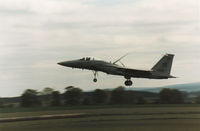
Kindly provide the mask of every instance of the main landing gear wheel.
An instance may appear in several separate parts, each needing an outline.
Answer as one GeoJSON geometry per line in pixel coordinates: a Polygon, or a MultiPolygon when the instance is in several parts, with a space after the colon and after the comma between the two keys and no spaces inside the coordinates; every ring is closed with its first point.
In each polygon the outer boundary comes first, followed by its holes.
{"type": "Polygon", "coordinates": [[[131,86],[133,82],[131,80],[127,80],[123,83],[127,86],[131,86]]]}
{"type": "Polygon", "coordinates": [[[127,86],[130,86],[134,83],[131,81],[131,77],[127,76],[123,76],[126,78],[124,79],[128,79],[123,83],[127,86]]]}

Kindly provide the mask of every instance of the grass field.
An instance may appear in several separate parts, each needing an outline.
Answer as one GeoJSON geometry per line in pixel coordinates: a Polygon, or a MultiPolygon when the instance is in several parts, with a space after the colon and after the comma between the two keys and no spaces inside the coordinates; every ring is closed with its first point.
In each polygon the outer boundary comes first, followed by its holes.
{"type": "Polygon", "coordinates": [[[0,131],[47,131],[93,131],[129,131],[200,131],[200,105],[146,105],[144,106],[106,106],[84,107],[67,107],[45,108],[27,108],[5,109],[0,109],[0,118],[17,117],[39,116],[42,115],[66,114],[77,113],[84,113],[91,115],[87,117],[73,118],[62,119],[42,120],[28,121],[12,122],[6,122],[0,123],[0,131]]]}

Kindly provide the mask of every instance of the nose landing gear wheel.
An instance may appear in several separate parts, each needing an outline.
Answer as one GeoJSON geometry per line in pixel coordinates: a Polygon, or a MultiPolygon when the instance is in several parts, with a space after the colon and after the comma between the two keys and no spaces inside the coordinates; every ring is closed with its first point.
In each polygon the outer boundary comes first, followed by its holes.
{"type": "Polygon", "coordinates": [[[94,77],[93,82],[97,82],[97,77],[96,79],[97,75],[97,71],[93,71],[94,77]]]}
{"type": "Polygon", "coordinates": [[[97,82],[97,79],[95,78],[94,77],[93,82],[97,82]]]}

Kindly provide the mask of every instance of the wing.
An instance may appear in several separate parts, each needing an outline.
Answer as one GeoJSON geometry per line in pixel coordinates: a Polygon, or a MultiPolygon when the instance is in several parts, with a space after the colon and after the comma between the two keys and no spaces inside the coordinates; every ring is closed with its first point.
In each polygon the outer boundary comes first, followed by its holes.
{"type": "Polygon", "coordinates": [[[127,68],[118,68],[122,73],[123,74],[125,75],[123,76],[127,76],[141,78],[150,78],[151,76],[151,71],[143,70],[139,70],[127,68]]]}

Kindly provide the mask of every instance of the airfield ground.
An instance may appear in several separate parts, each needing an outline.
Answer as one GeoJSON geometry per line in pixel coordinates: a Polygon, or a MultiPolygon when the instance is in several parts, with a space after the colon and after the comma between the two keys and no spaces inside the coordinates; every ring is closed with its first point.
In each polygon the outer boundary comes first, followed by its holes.
{"type": "Polygon", "coordinates": [[[67,118],[39,120],[20,121],[4,122],[0,122],[0,131],[62,131],[95,131],[156,131],[200,131],[200,105],[148,105],[140,106],[110,106],[76,107],[66,107],[44,108],[18,108],[0,109],[0,119],[16,118],[27,117],[33,117],[50,115],[75,114],[82,114],[86,115],[73,118],[67,118]]]}

